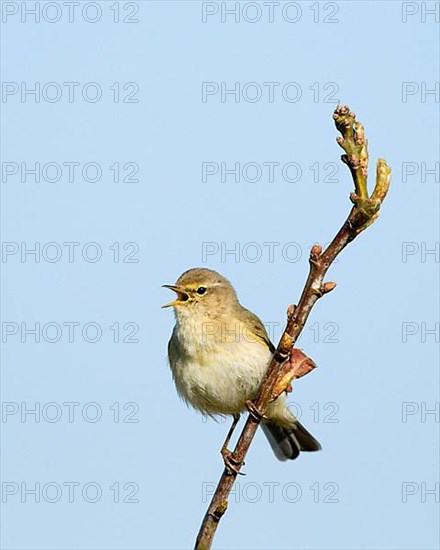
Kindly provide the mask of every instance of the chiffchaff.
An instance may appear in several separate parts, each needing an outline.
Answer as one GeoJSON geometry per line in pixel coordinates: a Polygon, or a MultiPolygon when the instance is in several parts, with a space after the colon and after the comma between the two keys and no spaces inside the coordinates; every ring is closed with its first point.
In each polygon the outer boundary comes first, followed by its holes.
{"type": "MultiPolygon", "coordinates": [[[[236,423],[241,412],[246,411],[246,402],[255,398],[261,381],[269,363],[274,347],[261,320],[239,303],[235,290],[228,280],[217,272],[204,268],[194,268],[183,273],[174,285],[163,285],[176,292],[177,298],[164,306],[174,308],[176,322],[168,347],[169,362],[178,393],[188,403],[206,415],[232,415],[236,423]]],[[[315,451],[321,449],[320,445],[295,417],[286,405],[286,395],[282,395],[269,405],[261,425],[278,459],[295,459],[301,451],[315,451]]]]}

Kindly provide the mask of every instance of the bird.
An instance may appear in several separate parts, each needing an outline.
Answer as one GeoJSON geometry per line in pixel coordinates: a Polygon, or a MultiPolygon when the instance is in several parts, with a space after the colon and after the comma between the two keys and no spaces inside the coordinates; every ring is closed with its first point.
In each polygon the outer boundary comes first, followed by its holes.
{"type": "MultiPolygon", "coordinates": [[[[257,395],[259,387],[275,349],[260,318],[240,304],[234,287],[222,274],[207,268],[191,268],[183,273],[173,285],[162,285],[176,293],[176,298],[162,307],[174,307],[175,323],[168,345],[168,359],[177,392],[188,405],[208,416],[233,416],[233,422],[221,451],[227,468],[236,471],[227,445],[240,416],[257,395]]],[[[277,458],[282,461],[296,459],[302,451],[318,451],[322,446],[302,425],[289,409],[286,403],[286,393],[283,392],[276,400],[270,403],[262,419],[262,428],[277,458]]]]}

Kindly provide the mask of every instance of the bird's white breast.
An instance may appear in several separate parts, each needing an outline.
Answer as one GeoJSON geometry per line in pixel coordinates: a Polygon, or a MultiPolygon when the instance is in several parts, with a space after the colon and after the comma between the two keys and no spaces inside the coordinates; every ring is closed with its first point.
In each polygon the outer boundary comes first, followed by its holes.
{"type": "Polygon", "coordinates": [[[247,337],[245,332],[235,323],[223,331],[207,326],[208,318],[204,324],[199,322],[193,323],[189,319],[182,323],[177,323],[170,343],[169,354],[170,364],[178,391],[184,399],[196,408],[207,414],[236,414],[244,409],[246,400],[254,398],[271,356],[270,351],[263,344],[247,337]]]}

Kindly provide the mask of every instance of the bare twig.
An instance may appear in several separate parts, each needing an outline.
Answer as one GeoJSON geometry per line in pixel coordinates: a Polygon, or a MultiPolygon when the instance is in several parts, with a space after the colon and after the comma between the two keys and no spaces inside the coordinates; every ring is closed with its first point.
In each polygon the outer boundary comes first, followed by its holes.
{"type": "MultiPolygon", "coordinates": [[[[299,336],[316,301],[337,286],[332,282],[324,282],[324,276],[332,263],[345,246],[376,220],[380,208],[389,188],[391,170],[384,159],[379,159],[377,163],[376,182],[372,195],[368,195],[367,182],[368,150],[363,125],[356,121],[356,116],[348,107],[338,106],[333,116],[337,128],[343,136],[336,139],[345,152],[341,158],[349,167],[355,186],[355,192],[350,195],[353,206],[345,222],[333,240],[323,253],[321,245],[313,245],[309,257],[310,267],[309,274],[297,307],[289,307],[287,325],[272,358],[260,387],[259,392],[232,455],[233,460],[239,471],[264,413],[274,395],[279,394],[279,386],[286,379],[286,392],[291,378],[286,377],[286,370],[283,366],[291,355],[292,349],[299,336]]],[[[211,502],[203,520],[196,542],[195,550],[208,550],[211,546],[219,521],[227,509],[229,495],[237,474],[225,468],[211,502]]],[[[310,365],[306,371],[314,366],[313,361],[300,359],[303,365],[310,365]]]]}

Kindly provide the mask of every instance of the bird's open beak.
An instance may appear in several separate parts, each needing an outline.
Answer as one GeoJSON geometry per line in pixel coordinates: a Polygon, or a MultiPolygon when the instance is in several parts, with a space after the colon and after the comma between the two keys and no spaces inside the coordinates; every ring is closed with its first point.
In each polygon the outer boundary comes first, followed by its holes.
{"type": "Polygon", "coordinates": [[[177,299],[166,304],[162,306],[162,308],[173,307],[181,305],[188,301],[189,297],[188,293],[182,287],[175,285],[163,285],[162,284],[163,288],[167,288],[174,291],[177,295],[177,299]]]}

